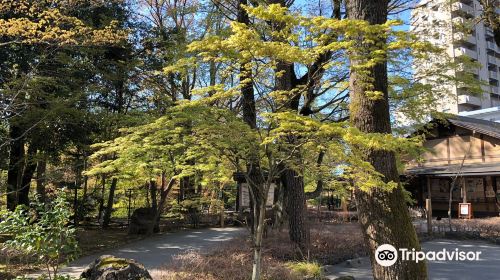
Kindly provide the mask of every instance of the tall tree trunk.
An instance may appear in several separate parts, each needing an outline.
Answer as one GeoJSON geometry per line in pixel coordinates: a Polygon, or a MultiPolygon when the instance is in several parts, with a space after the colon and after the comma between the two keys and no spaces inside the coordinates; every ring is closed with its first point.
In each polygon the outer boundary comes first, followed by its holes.
{"type": "Polygon", "coordinates": [[[36,155],[37,149],[31,144],[28,149],[27,154],[25,160],[25,165],[21,181],[21,184],[18,193],[18,204],[23,205],[29,205],[30,201],[29,200],[29,195],[31,183],[33,176],[37,166],[37,162],[34,159],[36,155]]]}
{"type": "MultiPolygon", "coordinates": [[[[397,248],[406,248],[420,250],[420,246],[405,203],[401,185],[389,192],[376,189],[364,192],[356,188],[356,200],[359,214],[359,218],[369,250],[375,279],[427,279],[426,266],[425,262],[418,263],[398,260],[393,266],[385,267],[378,265],[375,259],[375,251],[380,244],[390,244],[397,248]]],[[[350,93],[351,102],[350,115],[352,124],[363,132],[372,133],[391,133],[388,97],[388,87],[387,62],[381,62],[367,70],[369,78],[366,73],[359,73],[354,66],[363,62],[351,58],[350,93]],[[383,97],[375,99],[367,97],[367,82],[373,87],[369,90],[383,92],[383,97]]],[[[347,0],[347,10],[349,19],[367,21],[371,24],[382,24],[386,22],[388,11],[388,0],[347,0]]],[[[387,182],[391,181],[398,182],[399,178],[394,153],[388,151],[372,150],[367,153],[367,159],[384,178],[387,182]]],[[[367,54],[358,51],[352,57],[362,57],[367,54]]],[[[368,49],[373,46],[363,46],[368,49]]],[[[359,44],[363,44],[361,37],[359,44]]]]}
{"type": "Polygon", "coordinates": [[[149,183],[149,191],[151,198],[151,208],[156,210],[158,208],[157,203],[157,188],[156,181],[151,180],[149,183]]]}
{"type": "MultiPolygon", "coordinates": [[[[280,196],[284,201],[278,203],[284,204],[286,213],[281,213],[281,217],[288,219],[289,239],[294,242],[303,253],[307,250],[309,243],[309,228],[306,223],[307,210],[306,206],[303,176],[299,175],[294,169],[284,164],[281,179],[283,190],[283,196],[280,196]]],[[[276,71],[281,74],[275,78],[276,84],[276,90],[289,91],[293,90],[296,84],[296,79],[293,63],[278,62],[276,71]]],[[[296,94],[288,99],[287,108],[294,112],[299,113],[300,94],[296,94]]],[[[297,140],[294,136],[290,136],[287,140],[289,144],[293,145],[297,140]]],[[[286,221],[278,221],[278,223],[283,223],[286,221]]]]}
{"type": "Polygon", "coordinates": [[[252,280],[260,279],[261,270],[262,256],[262,245],[264,229],[265,223],[264,225],[266,207],[265,202],[257,204],[258,210],[256,208],[253,212],[259,213],[257,217],[257,226],[255,231],[254,242],[254,255],[252,275],[252,280]]]}
{"type": "Polygon", "coordinates": [[[286,214],[288,215],[289,235],[290,240],[296,244],[303,254],[307,253],[310,235],[308,226],[306,223],[306,204],[304,188],[304,178],[291,168],[286,168],[282,174],[282,181],[285,187],[284,191],[287,195],[286,200],[286,214]]]}
{"type": "Polygon", "coordinates": [[[9,164],[9,168],[7,176],[7,206],[8,210],[13,211],[18,204],[18,189],[21,184],[24,164],[23,160],[25,151],[24,148],[24,143],[23,132],[20,126],[15,125],[11,125],[9,133],[10,143],[9,164]]]}
{"type": "Polygon", "coordinates": [[[47,160],[44,158],[38,161],[36,173],[36,189],[37,195],[39,199],[42,203],[46,201],[46,195],[45,186],[46,180],[45,175],[46,177],[46,172],[47,160]]]}
{"type": "Polygon", "coordinates": [[[104,207],[105,186],[106,184],[106,175],[103,174],[101,180],[101,194],[99,202],[98,215],[97,219],[99,224],[101,221],[101,219],[103,215],[104,207]]]}
{"type": "Polygon", "coordinates": [[[287,199],[286,191],[285,189],[286,185],[283,181],[287,178],[283,176],[281,176],[281,182],[277,187],[275,194],[277,196],[274,203],[274,220],[273,227],[278,230],[281,231],[287,223],[288,222],[287,211],[286,212],[287,203],[286,199],[287,199]]]}
{"type": "MultiPolygon", "coordinates": [[[[261,261],[262,251],[261,251],[265,217],[267,192],[263,182],[264,177],[260,168],[259,151],[255,150],[248,160],[246,169],[248,185],[251,196],[252,214],[253,218],[251,222],[252,234],[254,245],[254,254],[252,280],[256,280],[260,279],[261,267],[261,261]]],[[[240,81],[247,81],[241,85],[243,120],[250,128],[257,130],[257,117],[254,90],[252,81],[251,66],[245,65],[251,61],[242,61],[240,68],[240,81]]],[[[248,25],[250,22],[248,15],[241,5],[248,5],[248,0],[238,0],[238,10],[237,21],[248,25]]]]}
{"type": "Polygon", "coordinates": [[[117,179],[113,177],[111,184],[109,192],[107,204],[106,209],[104,212],[103,222],[102,227],[105,228],[109,227],[110,222],[113,209],[114,199],[114,194],[116,189],[117,183],[117,179]]]}

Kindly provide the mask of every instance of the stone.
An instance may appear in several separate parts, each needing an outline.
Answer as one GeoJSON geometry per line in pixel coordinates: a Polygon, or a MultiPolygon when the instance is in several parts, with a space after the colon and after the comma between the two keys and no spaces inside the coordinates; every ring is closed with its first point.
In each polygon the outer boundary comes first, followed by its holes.
{"type": "Polygon", "coordinates": [[[101,256],[88,266],[86,268],[82,273],[80,277],[87,280],[153,280],[149,273],[144,267],[144,266],[136,261],[117,257],[110,255],[101,256]]]}
{"type": "Polygon", "coordinates": [[[153,224],[155,224],[153,232],[159,232],[159,228],[158,223],[155,222],[156,210],[152,208],[148,208],[144,207],[145,208],[139,208],[134,210],[133,214],[131,216],[128,234],[148,234],[153,224]]]}

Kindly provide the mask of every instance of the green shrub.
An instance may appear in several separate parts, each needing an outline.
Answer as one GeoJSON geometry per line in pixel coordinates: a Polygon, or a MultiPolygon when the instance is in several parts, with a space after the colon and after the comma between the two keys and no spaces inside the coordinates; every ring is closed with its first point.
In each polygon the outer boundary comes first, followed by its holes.
{"type": "Polygon", "coordinates": [[[57,274],[60,263],[66,263],[77,257],[78,253],[78,247],[74,228],[68,225],[70,220],[71,210],[63,195],[59,195],[56,199],[50,203],[44,204],[36,202],[29,207],[22,205],[18,206],[15,211],[4,211],[0,212],[1,217],[0,228],[0,234],[8,234],[14,237],[5,242],[4,246],[21,251],[27,255],[33,255],[37,257],[38,262],[46,267],[49,279],[59,279],[57,274]]]}

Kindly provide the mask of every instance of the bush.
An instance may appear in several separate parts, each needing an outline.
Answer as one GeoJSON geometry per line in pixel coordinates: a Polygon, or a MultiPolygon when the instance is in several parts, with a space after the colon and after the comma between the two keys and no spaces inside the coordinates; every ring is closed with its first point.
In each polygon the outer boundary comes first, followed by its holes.
{"type": "Polygon", "coordinates": [[[49,279],[59,279],[57,274],[60,263],[66,263],[76,258],[78,251],[77,242],[74,228],[68,225],[72,213],[68,204],[63,196],[59,195],[54,201],[45,205],[39,202],[32,203],[31,208],[22,205],[18,206],[15,211],[1,211],[0,234],[8,234],[13,238],[4,242],[5,247],[20,251],[27,255],[34,255],[39,263],[46,266],[49,279]]]}
{"type": "Polygon", "coordinates": [[[291,269],[299,278],[304,279],[322,279],[322,272],[321,265],[316,262],[291,262],[287,264],[287,267],[291,269]]]}

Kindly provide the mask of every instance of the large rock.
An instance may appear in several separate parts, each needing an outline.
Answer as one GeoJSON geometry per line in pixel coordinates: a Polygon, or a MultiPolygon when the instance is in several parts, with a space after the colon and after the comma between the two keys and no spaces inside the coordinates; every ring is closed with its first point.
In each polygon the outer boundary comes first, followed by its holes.
{"type": "Polygon", "coordinates": [[[129,230],[129,234],[145,234],[150,233],[151,228],[154,227],[152,232],[159,232],[159,228],[158,224],[155,220],[156,216],[156,210],[152,208],[139,208],[133,211],[130,221],[129,230]]]}
{"type": "Polygon", "coordinates": [[[143,265],[133,260],[120,258],[110,255],[103,255],[90,264],[82,273],[80,277],[87,280],[153,280],[149,273],[144,267],[143,265]]]}

